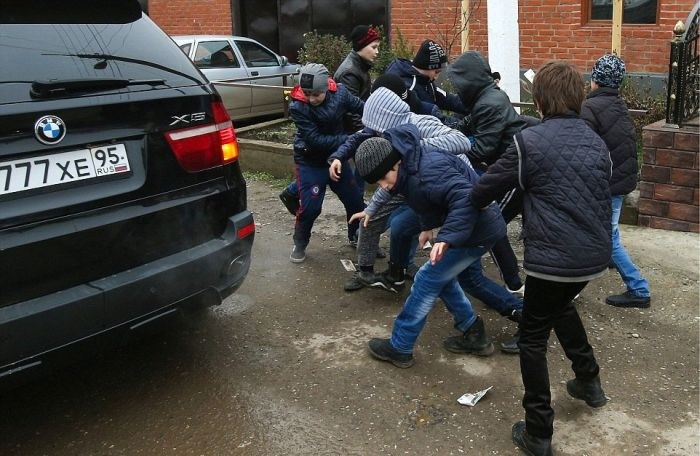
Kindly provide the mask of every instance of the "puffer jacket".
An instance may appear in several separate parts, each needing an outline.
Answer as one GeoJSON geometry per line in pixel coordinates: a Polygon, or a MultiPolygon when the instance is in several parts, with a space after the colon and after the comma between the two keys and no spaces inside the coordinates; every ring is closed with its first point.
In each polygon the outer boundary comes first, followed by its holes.
{"type": "Polygon", "coordinates": [[[519,185],[524,191],[523,221],[524,269],[530,275],[552,281],[568,282],[589,280],[604,273],[611,257],[611,206],[608,182],[611,172],[611,163],[608,150],[601,138],[574,112],[567,115],[546,117],[541,124],[524,130],[516,136],[516,141],[500,159],[490,167],[473,189],[471,199],[475,206],[482,207],[491,202],[501,189],[519,185]]]}
{"type": "Polygon", "coordinates": [[[586,122],[605,142],[610,152],[613,166],[610,188],[611,195],[626,195],[635,189],[637,184],[637,168],[636,135],[633,123],[626,105],[620,96],[618,89],[607,87],[601,87],[589,93],[581,108],[581,116],[586,122]]]}
{"type": "Polygon", "coordinates": [[[479,166],[483,169],[497,160],[506,150],[513,140],[513,136],[525,127],[526,123],[515,111],[507,95],[496,86],[488,63],[477,51],[469,51],[462,54],[450,67],[447,71],[447,76],[455,88],[462,101],[471,114],[471,119],[469,135],[474,137],[474,143],[468,156],[474,166],[479,166]]]}
{"type": "Polygon", "coordinates": [[[437,87],[433,81],[428,77],[423,75],[414,68],[411,61],[399,58],[391,62],[385,71],[388,73],[394,73],[401,77],[408,89],[414,91],[422,101],[436,105],[440,109],[450,111],[464,115],[469,113],[458,96],[454,94],[448,93],[437,87]]]}
{"type": "Polygon", "coordinates": [[[384,131],[384,137],[389,140],[402,157],[395,186],[392,190],[392,194],[400,194],[406,197],[407,203],[419,216],[421,225],[424,230],[441,227],[435,242],[444,242],[453,247],[471,247],[480,246],[489,247],[506,234],[505,224],[496,206],[492,204],[485,210],[481,210],[472,204],[470,198],[472,187],[478,178],[474,170],[465,162],[453,155],[444,153],[429,146],[421,146],[418,129],[413,125],[404,125],[384,131]]]}
{"type": "Polygon", "coordinates": [[[329,78],[329,85],[324,102],[318,106],[311,106],[299,85],[293,88],[291,94],[292,101],[289,112],[297,128],[293,146],[295,163],[319,167],[328,167],[327,160],[330,154],[346,141],[347,135],[343,126],[343,117],[348,112],[361,115],[363,110],[364,102],[350,93],[342,84],[336,84],[334,80],[329,78]]]}
{"type": "MultiPolygon", "coordinates": [[[[336,82],[344,85],[350,93],[360,98],[361,100],[366,101],[370,93],[372,83],[369,72],[373,65],[361,57],[356,51],[351,50],[335,72],[333,78],[336,82]]],[[[357,131],[363,128],[360,116],[353,114],[347,114],[345,121],[346,131],[351,132],[357,131]]]]}

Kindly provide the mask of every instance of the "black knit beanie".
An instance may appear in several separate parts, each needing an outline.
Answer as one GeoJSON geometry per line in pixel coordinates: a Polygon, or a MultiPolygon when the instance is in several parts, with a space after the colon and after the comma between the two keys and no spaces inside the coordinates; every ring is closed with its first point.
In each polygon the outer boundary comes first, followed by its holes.
{"type": "Polygon", "coordinates": [[[442,47],[437,43],[431,40],[425,40],[421,45],[412,62],[412,65],[417,68],[427,70],[433,70],[441,68],[447,63],[447,57],[442,47]]]}
{"type": "Polygon", "coordinates": [[[372,137],[362,142],[355,155],[355,164],[357,169],[366,182],[373,184],[386,175],[397,162],[401,160],[401,155],[393,148],[391,143],[387,139],[379,137],[372,137]]]}
{"type": "Polygon", "coordinates": [[[380,87],[384,87],[392,91],[403,101],[408,104],[411,112],[418,114],[422,113],[422,108],[421,101],[415,93],[407,88],[401,77],[394,73],[384,73],[375,80],[371,88],[371,93],[375,92],[380,87]]]}
{"type": "Polygon", "coordinates": [[[376,29],[370,26],[364,25],[358,25],[351,30],[350,38],[352,42],[352,47],[354,51],[358,51],[375,41],[380,41],[380,36],[376,29]]]}

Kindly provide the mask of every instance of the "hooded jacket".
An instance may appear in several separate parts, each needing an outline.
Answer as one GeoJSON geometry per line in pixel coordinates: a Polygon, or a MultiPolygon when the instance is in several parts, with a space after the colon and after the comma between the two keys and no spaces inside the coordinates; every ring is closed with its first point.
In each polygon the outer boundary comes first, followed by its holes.
{"type": "Polygon", "coordinates": [[[523,241],[525,249],[523,266],[528,274],[542,279],[560,282],[576,282],[589,280],[603,274],[607,269],[611,254],[611,205],[608,184],[611,168],[608,150],[601,138],[591,130],[579,116],[573,113],[545,117],[542,123],[524,130],[516,136],[516,141],[500,159],[490,167],[475,186],[470,197],[477,208],[488,204],[505,188],[512,188],[519,185],[523,192],[523,241]]]}
{"type": "Polygon", "coordinates": [[[387,73],[394,73],[401,77],[408,89],[414,91],[422,101],[437,105],[439,109],[450,111],[464,115],[469,113],[457,95],[448,93],[437,87],[431,79],[417,71],[413,66],[411,61],[404,59],[396,59],[389,64],[386,70],[387,73]]]}
{"type": "Polygon", "coordinates": [[[620,96],[618,89],[607,87],[600,87],[589,93],[581,108],[581,116],[586,122],[605,142],[610,152],[613,166],[612,175],[610,181],[610,195],[626,195],[635,189],[637,184],[637,164],[636,135],[633,123],[626,105],[620,96]]]}
{"type": "MultiPolygon", "coordinates": [[[[350,93],[365,101],[369,96],[372,83],[369,72],[373,65],[361,57],[355,50],[349,52],[346,57],[335,72],[333,77],[336,82],[344,85],[350,93]]],[[[346,116],[346,131],[351,132],[358,131],[363,127],[360,116],[351,114],[346,116]]]]}
{"type": "Polygon", "coordinates": [[[486,210],[481,210],[472,204],[470,196],[473,184],[477,181],[478,177],[474,170],[464,161],[451,154],[447,154],[430,146],[421,146],[420,135],[416,126],[408,124],[384,131],[384,136],[401,155],[397,181],[391,193],[404,195],[408,204],[419,216],[421,225],[424,230],[441,227],[436,239],[437,242],[444,242],[453,247],[470,247],[483,246],[487,248],[506,234],[505,223],[496,206],[492,203],[486,210]]]}
{"type": "Polygon", "coordinates": [[[320,106],[312,106],[298,85],[293,88],[291,94],[292,101],[289,112],[297,128],[293,146],[295,163],[319,167],[328,167],[327,159],[330,154],[348,139],[343,126],[343,119],[346,112],[361,115],[364,105],[363,101],[353,95],[341,84],[336,84],[334,80],[329,77],[325,101],[320,106]]]}
{"type": "Polygon", "coordinates": [[[455,88],[462,101],[471,114],[470,132],[474,138],[474,143],[468,155],[473,165],[484,164],[483,168],[495,162],[505,151],[512,142],[514,135],[526,126],[526,122],[515,111],[507,95],[495,84],[489,64],[479,52],[469,51],[462,54],[451,66],[447,71],[447,76],[455,88]]]}

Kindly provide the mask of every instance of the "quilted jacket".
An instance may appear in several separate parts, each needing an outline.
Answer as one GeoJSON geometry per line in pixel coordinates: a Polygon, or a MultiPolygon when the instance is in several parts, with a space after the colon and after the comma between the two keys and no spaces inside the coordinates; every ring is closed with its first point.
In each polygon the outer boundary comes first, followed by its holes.
{"type": "Polygon", "coordinates": [[[605,143],[577,114],[571,113],[567,115],[546,117],[541,124],[524,130],[516,136],[516,141],[497,162],[492,165],[475,186],[471,196],[473,204],[478,207],[486,206],[503,187],[511,188],[518,185],[524,190],[523,220],[524,268],[529,275],[553,281],[585,281],[601,275],[606,269],[611,255],[611,207],[608,183],[611,172],[611,161],[605,143]]]}

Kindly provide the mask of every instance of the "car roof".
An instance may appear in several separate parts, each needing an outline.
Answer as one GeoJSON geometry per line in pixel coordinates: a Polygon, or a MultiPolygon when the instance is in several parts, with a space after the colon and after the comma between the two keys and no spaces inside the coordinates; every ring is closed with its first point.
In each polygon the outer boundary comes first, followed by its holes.
{"type": "Polygon", "coordinates": [[[242,36],[232,35],[171,35],[171,38],[176,39],[187,40],[191,40],[195,39],[199,40],[212,39],[230,39],[230,38],[247,40],[252,41],[258,41],[251,38],[246,37],[242,36]]]}

